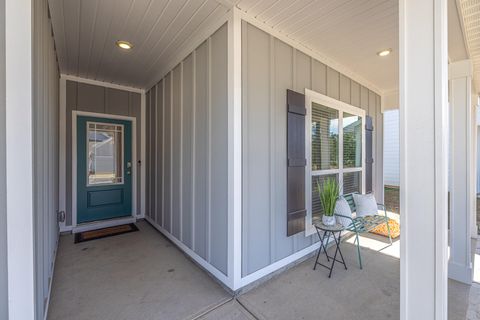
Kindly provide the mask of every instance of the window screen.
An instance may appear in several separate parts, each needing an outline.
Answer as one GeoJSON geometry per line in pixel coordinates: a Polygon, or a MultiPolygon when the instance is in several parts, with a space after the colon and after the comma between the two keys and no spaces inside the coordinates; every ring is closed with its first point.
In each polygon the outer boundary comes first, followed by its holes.
{"type": "Polygon", "coordinates": [[[358,116],[346,113],[343,113],[343,164],[345,168],[357,168],[362,166],[362,118],[358,116]]]}
{"type": "Polygon", "coordinates": [[[338,122],[339,114],[338,110],[333,109],[314,103],[312,105],[312,121],[311,125],[312,135],[311,155],[312,171],[332,169],[338,169],[338,141],[339,135],[338,122]]]}
{"type": "Polygon", "coordinates": [[[356,171],[358,172],[354,172],[344,173],[343,178],[343,194],[346,194],[356,192],[361,193],[361,189],[362,183],[361,179],[362,177],[362,172],[360,171],[356,171]]]}

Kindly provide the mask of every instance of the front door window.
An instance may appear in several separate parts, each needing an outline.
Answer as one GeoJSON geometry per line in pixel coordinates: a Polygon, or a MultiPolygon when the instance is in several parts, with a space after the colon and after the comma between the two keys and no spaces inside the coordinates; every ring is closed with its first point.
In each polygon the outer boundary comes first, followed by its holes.
{"type": "Polygon", "coordinates": [[[124,129],[123,125],[92,122],[88,122],[87,139],[88,139],[87,150],[87,182],[89,186],[94,185],[117,184],[123,184],[123,157],[123,141],[124,129]]]}

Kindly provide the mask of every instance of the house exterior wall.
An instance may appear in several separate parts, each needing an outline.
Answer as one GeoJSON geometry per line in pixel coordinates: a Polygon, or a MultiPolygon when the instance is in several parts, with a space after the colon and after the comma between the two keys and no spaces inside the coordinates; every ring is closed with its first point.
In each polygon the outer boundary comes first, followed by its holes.
{"type": "Polygon", "coordinates": [[[379,95],[324,64],[243,20],[242,25],[242,159],[242,194],[243,198],[242,211],[242,278],[312,245],[317,239],[316,235],[307,237],[302,233],[290,237],[286,236],[287,227],[286,206],[286,90],[291,89],[303,93],[306,88],[364,109],[373,119],[376,133],[373,138],[374,162],[372,181],[375,194],[379,201],[383,200],[383,118],[379,95]]]}
{"type": "Polygon", "coordinates": [[[54,44],[51,31],[51,25],[48,15],[47,0],[33,2],[33,54],[33,116],[32,120],[33,128],[33,192],[34,242],[35,284],[36,318],[43,319],[46,311],[44,302],[48,300],[58,239],[58,224],[57,219],[59,188],[58,190],[59,147],[59,75],[54,44]]]}
{"type": "Polygon", "coordinates": [[[400,157],[399,150],[400,146],[399,135],[399,109],[391,110],[385,111],[384,116],[384,173],[385,185],[398,186],[400,185],[400,157]]]}
{"type": "MultiPolygon", "coordinates": [[[[136,145],[137,159],[142,159],[141,154],[141,97],[140,93],[132,92],[90,84],[67,80],[66,83],[66,173],[66,217],[65,226],[72,226],[72,142],[72,111],[82,111],[106,114],[129,116],[136,118],[136,145]]],[[[137,174],[136,185],[137,194],[136,209],[137,215],[141,214],[141,174],[137,174]]]]}
{"type": "Polygon", "coordinates": [[[146,93],[146,185],[145,214],[147,220],[187,249],[194,253],[196,258],[212,266],[222,274],[227,276],[227,232],[228,182],[227,171],[228,159],[227,130],[228,94],[227,27],[226,23],[192,52],[162,79],[146,93]]]}
{"type": "Polygon", "coordinates": [[[6,123],[5,119],[6,115],[6,108],[5,67],[5,9],[5,1],[1,1],[0,4],[0,319],[8,319],[8,283],[7,248],[7,217],[6,194],[6,123]]]}

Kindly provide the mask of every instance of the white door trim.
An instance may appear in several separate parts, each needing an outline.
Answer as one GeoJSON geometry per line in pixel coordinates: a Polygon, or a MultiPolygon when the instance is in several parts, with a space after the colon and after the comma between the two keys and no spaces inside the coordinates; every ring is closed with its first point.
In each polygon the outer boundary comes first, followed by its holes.
{"type": "Polygon", "coordinates": [[[71,150],[72,154],[72,184],[71,188],[72,206],[72,231],[73,233],[96,229],[126,223],[125,219],[111,219],[107,220],[82,224],[78,225],[77,222],[77,116],[85,116],[109,119],[131,121],[132,125],[132,196],[132,211],[131,216],[127,218],[130,223],[136,221],[137,189],[137,181],[136,136],[136,117],[98,113],[79,111],[72,111],[72,146],[71,150]]]}

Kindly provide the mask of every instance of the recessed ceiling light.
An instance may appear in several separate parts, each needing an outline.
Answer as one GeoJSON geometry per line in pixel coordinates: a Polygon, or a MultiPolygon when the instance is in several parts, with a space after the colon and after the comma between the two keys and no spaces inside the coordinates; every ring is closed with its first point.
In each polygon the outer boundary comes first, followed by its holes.
{"type": "Polygon", "coordinates": [[[389,55],[392,51],[392,49],[387,49],[377,52],[377,55],[381,57],[383,57],[389,55]]]}
{"type": "Polygon", "coordinates": [[[120,48],[125,50],[129,50],[132,49],[133,45],[129,42],[128,41],[118,40],[117,42],[116,40],[116,45],[120,48]]]}

